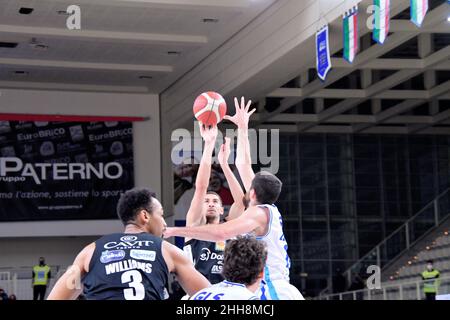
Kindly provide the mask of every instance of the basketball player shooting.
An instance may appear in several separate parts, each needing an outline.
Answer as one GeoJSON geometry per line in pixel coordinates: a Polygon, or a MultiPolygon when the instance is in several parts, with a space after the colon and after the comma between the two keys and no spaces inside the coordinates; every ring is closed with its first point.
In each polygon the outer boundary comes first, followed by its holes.
{"type": "MultiPolygon", "coordinates": [[[[195,192],[189,209],[186,216],[186,227],[199,226],[209,224],[217,224],[221,223],[221,216],[224,212],[222,200],[219,194],[208,189],[211,173],[212,157],[218,132],[217,123],[213,122],[222,119],[210,111],[209,118],[205,118],[209,124],[208,126],[199,121],[199,127],[200,133],[205,143],[195,184],[195,192]]],[[[192,260],[197,270],[201,273],[213,284],[221,282],[223,279],[222,272],[225,241],[219,241],[215,242],[186,238],[184,249],[186,253],[192,260]]],[[[225,220],[228,220],[236,217],[244,211],[244,206],[242,200],[244,194],[240,185],[228,164],[228,160],[230,153],[230,139],[226,137],[226,141],[221,147],[218,156],[219,162],[226,178],[232,194],[234,202],[225,220]]],[[[202,108],[208,108],[207,105],[202,108]]]]}
{"type": "Polygon", "coordinates": [[[287,252],[287,243],[284,236],[282,226],[282,218],[275,204],[281,192],[282,182],[271,173],[262,171],[255,175],[251,167],[251,157],[248,136],[248,124],[250,116],[254,113],[255,109],[249,111],[251,100],[246,105],[243,97],[240,104],[235,98],[236,114],[232,117],[225,117],[238,126],[238,141],[236,165],[246,190],[245,201],[249,206],[244,213],[237,218],[219,225],[209,225],[190,227],[177,227],[167,228],[163,237],[179,236],[208,241],[224,241],[240,235],[251,233],[255,235],[257,239],[265,242],[268,249],[268,255],[267,264],[265,268],[264,277],[259,293],[262,300],[303,300],[301,293],[289,283],[289,277],[290,259],[287,252]]]}

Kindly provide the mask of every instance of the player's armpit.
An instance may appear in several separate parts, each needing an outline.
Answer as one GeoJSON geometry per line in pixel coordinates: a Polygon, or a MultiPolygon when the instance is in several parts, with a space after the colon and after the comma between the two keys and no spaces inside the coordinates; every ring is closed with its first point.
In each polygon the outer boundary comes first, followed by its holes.
{"type": "Polygon", "coordinates": [[[182,287],[188,295],[192,295],[198,291],[211,285],[207,279],[194,268],[192,261],[187,258],[183,251],[168,242],[164,241],[163,244],[163,254],[169,267],[169,271],[175,273],[178,281],[182,287]]]}

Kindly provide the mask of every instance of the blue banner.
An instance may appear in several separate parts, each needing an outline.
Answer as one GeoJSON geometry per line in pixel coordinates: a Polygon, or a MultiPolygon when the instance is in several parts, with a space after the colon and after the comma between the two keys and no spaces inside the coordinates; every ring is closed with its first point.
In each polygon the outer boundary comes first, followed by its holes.
{"type": "Polygon", "coordinates": [[[316,64],[318,76],[322,81],[325,81],[327,75],[331,68],[331,62],[329,48],[329,39],[328,26],[326,26],[319,30],[316,34],[316,64]]]}

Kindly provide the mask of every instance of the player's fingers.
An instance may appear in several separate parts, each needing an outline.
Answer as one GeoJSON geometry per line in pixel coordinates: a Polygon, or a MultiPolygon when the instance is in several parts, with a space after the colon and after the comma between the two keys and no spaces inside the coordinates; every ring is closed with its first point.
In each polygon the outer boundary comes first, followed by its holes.
{"type": "Polygon", "coordinates": [[[241,109],[244,110],[245,110],[245,99],[242,95],[241,100],[241,109]]]}
{"type": "Polygon", "coordinates": [[[237,112],[240,108],[239,103],[237,97],[235,97],[234,100],[236,111],[237,112]]]}
{"type": "Polygon", "coordinates": [[[250,117],[255,111],[256,113],[256,108],[252,109],[248,114],[250,117]]]}
{"type": "Polygon", "coordinates": [[[252,101],[250,99],[247,103],[246,108],[245,106],[245,110],[247,113],[251,105],[252,101]]]}

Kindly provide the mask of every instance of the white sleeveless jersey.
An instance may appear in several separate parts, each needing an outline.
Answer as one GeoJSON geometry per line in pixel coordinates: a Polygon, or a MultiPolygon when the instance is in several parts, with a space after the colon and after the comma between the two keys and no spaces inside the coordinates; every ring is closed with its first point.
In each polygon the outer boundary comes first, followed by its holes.
{"type": "Polygon", "coordinates": [[[265,242],[267,246],[268,254],[264,275],[264,280],[270,288],[272,281],[279,280],[284,280],[289,282],[289,271],[291,262],[287,252],[288,246],[283,231],[283,224],[281,215],[278,209],[275,205],[264,204],[257,206],[267,208],[270,213],[268,230],[266,235],[258,236],[257,239],[265,242]]]}
{"type": "Polygon", "coordinates": [[[247,289],[245,285],[231,282],[226,280],[199,291],[192,296],[189,300],[259,300],[257,296],[249,290],[247,289]]]}

